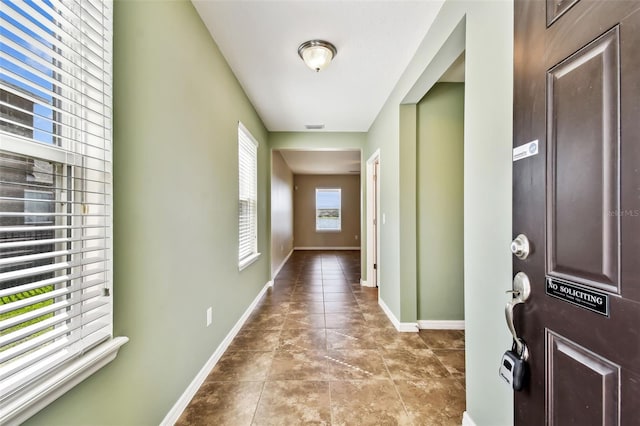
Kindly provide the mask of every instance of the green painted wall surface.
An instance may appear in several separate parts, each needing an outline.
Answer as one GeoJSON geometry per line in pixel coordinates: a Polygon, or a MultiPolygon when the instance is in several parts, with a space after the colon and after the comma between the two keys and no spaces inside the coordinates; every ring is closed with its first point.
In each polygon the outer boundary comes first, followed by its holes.
{"type": "Polygon", "coordinates": [[[418,105],[417,181],[418,267],[418,320],[464,320],[464,270],[463,193],[464,95],[464,83],[438,83],[432,88],[418,105]]]}
{"type": "Polygon", "coordinates": [[[511,288],[511,255],[508,249],[511,238],[511,162],[513,59],[513,2],[509,0],[446,0],[433,24],[368,132],[364,159],[380,149],[381,214],[386,215],[386,223],[381,225],[380,240],[380,296],[396,317],[403,321],[418,320],[405,314],[417,308],[417,293],[411,294],[403,288],[404,283],[401,279],[401,257],[415,255],[416,247],[403,239],[401,220],[415,220],[416,211],[401,211],[402,207],[411,205],[405,198],[417,196],[402,186],[401,182],[416,181],[415,169],[404,166],[409,156],[401,147],[400,105],[406,103],[405,98],[420,81],[437,81],[440,75],[423,75],[449,37],[461,22],[466,32],[461,46],[447,46],[447,50],[457,48],[449,56],[455,59],[464,49],[466,56],[464,147],[464,240],[467,413],[477,425],[503,426],[513,423],[513,395],[496,374],[495,366],[510,341],[504,320],[505,291],[511,288]]]}
{"type": "Polygon", "coordinates": [[[193,7],[189,1],[154,2],[116,1],[114,8],[114,257],[115,334],[130,337],[115,361],[56,401],[29,421],[32,425],[157,425],[162,420],[249,305],[269,278],[269,154],[267,132],[193,7]],[[237,123],[240,119],[259,142],[259,249],[263,254],[258,261],[240,273],[237,267],[237,123]],[[213,306],[213,326],[205,327],[205,309],[213,306]]]}
{"type": "MultiPolygon", "coordinates": [[[[400,298],[401,308],[399,320],[403,322],[415,322],[417,318],[417,310],[418,306],[416,302],[417,286],[417,226],[416,215],[417,189],[416,170],[417,164],[416,159],[417,137],[417,108],[415,104],[400,105],[400,122],[399,133],[400,169],[399,184],[402,192],[399,199],[400,205],[399,212],[400,238],[402,250],[400,258],[400,298]]],[[[387,262],[381,262],[381,269],[385,268],[387,262]]]]}

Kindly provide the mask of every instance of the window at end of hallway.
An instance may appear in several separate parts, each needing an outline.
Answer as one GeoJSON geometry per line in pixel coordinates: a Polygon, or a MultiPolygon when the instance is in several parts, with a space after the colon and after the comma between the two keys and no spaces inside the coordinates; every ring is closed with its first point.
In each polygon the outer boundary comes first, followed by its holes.
{"type": "Polygon", "coordinates": [[[316,232],[341,232],[341,188],[316,188],[316,232]]]}
{"type": "Polygon", "coordinates": [[[239,219],[239,236],[238,265],[240,271],[257,260],[260,255],[258,252],[257,221],[257,157],[258,143],[242,123],[238,123],[238,151],[239,185],[238,213],[239,219]]]}

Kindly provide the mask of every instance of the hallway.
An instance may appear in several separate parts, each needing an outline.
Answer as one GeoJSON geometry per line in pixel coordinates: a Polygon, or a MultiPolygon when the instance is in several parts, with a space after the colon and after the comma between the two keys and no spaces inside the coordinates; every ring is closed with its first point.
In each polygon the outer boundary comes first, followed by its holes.
{"type": "Polygon", "coordinates": [[[433,330],[410,333],[398,333],[377,303],[377,289],[360,286],[360,251],[295,251],[276,278],[275,282],[210,374],[178,421],[177,425],[223,425],[362,424],[459,425],[465,408],[464,331],[433,330]]]}

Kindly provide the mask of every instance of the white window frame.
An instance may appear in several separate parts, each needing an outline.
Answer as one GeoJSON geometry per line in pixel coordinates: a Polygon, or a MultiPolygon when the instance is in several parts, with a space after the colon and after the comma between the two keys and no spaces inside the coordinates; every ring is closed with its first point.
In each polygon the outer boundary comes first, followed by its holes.
{"type": "MultiPolygon", "coordinates": [[[[73,217],[68,225],[70,238],[69,266],[66,270],[78,271],[79,278],[60,276],[60,292],[69,291],[67,298],[95,298],[101,307],[100,327],[93,323],[87,326],[85,337],[77,337],[72,324],[85,324],[85,318],[92,315],[85,313],[68,319],[70,332],[61,330],[60,340],[51,340],[56,343],[45,347],[49,354],[21,370],[16,370],[13,357],[8,359],[8,376],[0,381],[0,407],[0,424],[20,424],[113,360],[128,337],[113,337],[113,268],[111,167],[111,99],[112,17],[113,5],[111,0],[86,0],[86,3],[56,2],[52,5],[39,3],[39,7],[51,16],[55,16],[57,22],[37,16],[41,24],[51,27],[55,33],[66,30],[65,39],[56,38],[47,33],[39,34],[52,45],[49,53],[57,61],[52,69],[65,62],[65,68],[60,77],[64,88],[53,96],[66,96],[63,91],[71,93],[69,105],[64,107],[54,103],[51,107],[60,113],[61,121],[54,120],[64,130],[54,135],[60,142],[56,144],[41,143],[32,138],[1,131],[1,149],[6,154],[49,161],[59,166],[65,182],[83,181],[81,189],[64,184],[56,186],[58,204],[71,204],[68,215],[73,217]],[[86,267],[84,252],[103,252],[104,271],[88,270],[87,274],[101,276],[101,290],[91,286],[91,295],[82,278],[86,267]],[[92,221],[91,215],[100,215],[104,228],[104,246],[83,239],[82,228],[92,221]],[[85,201],[84,194],[95,189],[86,189],[96,181],[85,180],[85,172],[89,180],[97,173],[108,176],[102,185],[108,187],[101,194],[105,202],[85,201]],[[96,61],[96,40],[103,40],[100,75],[88,77],[88,61],[96,61]],[[105,167],[98,172],[93,169],[96,141],[100,141],[104,155],[100,160],[105,167]],[[62,54],[57,43],[73,43],[77,56],[62,54]],[[94,102],[96,94],[95,78],[99,78],[103,97],[99,104],[94,102]],[[102,124],[96,125],[95,114],[102,114],[102,124]],[[100,332],[93,335],[88,329],[92,327],[100,332]],[[55,352],[50,349],[59,344],[61,349],[55,352]],[[78,194],[75,199],[71,194],[72,190],[78,194]]],[[[8,7],[7,13],[34,33],[39,28],[8,7]]],[[[23,49],[21,53],[44,66],[43,58],[36,55],[32,58],[23,49]]],[[[84,308],[74,307],[61,309],[62,313],[84,308]]],[[[1,82],[3,89],[16,92],[14,88],[1,82]]],[[[27,362],[30,354],[17,360],[27,362]]],[[[56,79],[54,86],[60,88],[56,79]]],[[[66,299],[61,296],[56,301],[66,299]]]]}
{"type": "Polygon", "coordinates": [[[258,142],[240,121],[238,127],[238,177],[239,181],[238,202],[238,267],[241,271],[256,261],[260,256],[258,249],[258,188],[257,184],[258,166],[258,142]],[[248,214],[242,214],[247,211],[248,206],[248,214]]]}
{"type": "Polygon", "coordinates": [[[315,189],[315,231],[319,233],[337,233],[342,232],[342,199],[341,188],[329,187],[319,187],[315,189]],[[338,228],[319,228],[318,225],[319,212],[318,203],[318,194],[322,192],[337,192],[339,196],[338,219],[338,228]]]}

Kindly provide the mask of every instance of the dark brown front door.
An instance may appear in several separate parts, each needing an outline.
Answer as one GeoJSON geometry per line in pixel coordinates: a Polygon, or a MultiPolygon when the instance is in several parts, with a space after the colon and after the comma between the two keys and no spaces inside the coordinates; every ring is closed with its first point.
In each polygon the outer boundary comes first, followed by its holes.
{"type": "Polygon", "coordinates": [[[530,299],[515,308],[516,330],[529,347],[529,380],[524,390],[515,394],[515,416],[517,425],[640,425],[640,1],[515,0],[514,148],[538,140],[538,154],[514,161],[513,236],[524,233],[531,242],[531,254],[524,261],[514,257],[514,274],[521,271],[529,276],[532,289],[530,299]]]}

